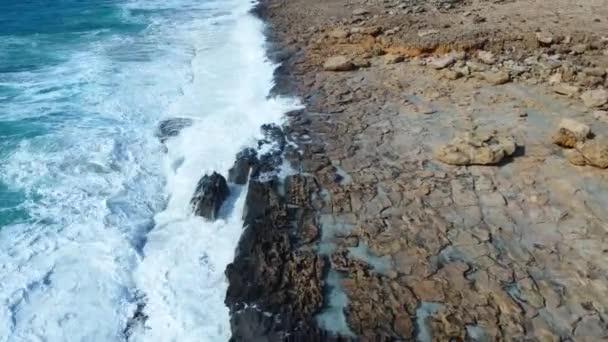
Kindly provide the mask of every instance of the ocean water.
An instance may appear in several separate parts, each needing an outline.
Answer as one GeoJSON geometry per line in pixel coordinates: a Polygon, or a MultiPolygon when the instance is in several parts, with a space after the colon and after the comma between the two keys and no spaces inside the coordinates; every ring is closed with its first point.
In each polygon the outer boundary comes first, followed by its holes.
{"type": "Polygon", "coordinates": [[[228,312],[223,303],[226,287],[224,268],[232,259],[242,226],[241,215],[246,188],[235,186],[219,220],[211,223],[193,215],[189,202],[199,177],[214,170],[226,175],[235,155],[242,147],[253,145],[262,123],[279,122],[284,112],[298,106],[292,99],[268,99],[274,67],[266,58],[262,23],[248,13],[254,4],[247,0],[45,0],[16,1],[0,0],[0,341],[224,341],[230,336],[228,312]],[[161,119],[190,117],[194,124],[163,144],[154,135],[161,119]]]}

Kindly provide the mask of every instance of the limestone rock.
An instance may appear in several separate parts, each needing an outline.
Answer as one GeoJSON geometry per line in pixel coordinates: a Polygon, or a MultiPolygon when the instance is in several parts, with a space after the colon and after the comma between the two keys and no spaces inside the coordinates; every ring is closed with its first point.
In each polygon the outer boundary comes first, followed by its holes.
{"type": "Polygon", "coordinates": [[[592,108],[596,107],[600,107],[608,103],[608,92],[604,89],[598,89],[594,90],[590,90],[585,92],[580,96],[582,100],[586,106],[592,108]]]}
{"type": "Polygon", "coordinates": [[[548,45],[554,42],[554,38],[552,34],[545,32],[537,32],[536,35],[538,42],[540,42],[542,44],[548,45]]]}
{"type": "Polygon", "coordinates": [[[434,58],[430,61],[429,65],[435,69],[442,69],[447,67],[453,64],[456,60],[454,56],[449,55],[441,57],[435,58],[434,58]]]}
{"type": "Polygon", "coordinates": [[[458,165],[488,165],[497,164],[506,157],[511,155],[516,151],[516,147],[513,137],[501,136],[495,132],[487,133],[476,133],[467,133],[455,138],[449,143],[440,147],[435,150],[435,158],[447,164],[458,165]]]}
{"type": "Polygon", "coordinates": [[[565,84],[562,84],[564,83],[556,85],[553,89],[553,91],[558,94],[563,95],[570,97],[571,97],[575,95],[579,92],[579,88],[578,87],[565,84]]]}
{"type": "Polygon", "coordinates": [[[348,37],[350,33],[346,30],[341,28],[338,28],[331,30],[328,34],[330,37],[338,39],[343,39],[348,37]]]}
{"type": "Polygon", "coordinates": [[[590,140],[583,144],[578,150],[581,153],[585,160],[586,164],[597,167],[602,168],[608,168],[608,137],[597,137],[592,140],[590,140]]]}
{"type": "Polygon", "coordinates": [[[487,81],[493,85],[499,85],[507,83],[510,81],[510,77],[509,73],[505,71],[502,71],[494,72],[489,71],[482,74],[483,78],[487,81]]]}
{"type": "Polygon", "coordinates": [[[574,165],[581,166],[587,165],[585,159],[582,154],[578,151],[574,149],[569,149],[571,150],[566,150],[564,151],[564,155],[569,162],[574,165]]]}
{"type": "Polygon", "coordinates": [[[196,188],[195,193],[191,201],[196,215],[204,217],[210,220],[215,220],[221,206],[229,195],[229,190],[225,178],[214,171],[212,175],[204,175],[199,182],[196,188]]]}
{"type": "Polygon", "coordinates": [[[327,59],[324,64],[323,68],[328,71],[349,71],[354,69],[355,67],[349,58],[344,56],[335,56],[327,59]]]}
{"type": "Polygon", "coordinates": [[[586,141],[587,137],[590,133],[590,129],[588,125],[583,124],[571,119],[566,119],[561,120],[558,127],[558,131],[553,135],[552,139],[553,143],[563,147],[571,148],[575,147],[577,143],[586,141]]]}
{"type": "Polygon", "coordinates": [[[494,64],[496,61],[496,59],[493,53],[492,52],[480,50],[477,54],[478,59],[485,63],[486,64],[494,64]]]}

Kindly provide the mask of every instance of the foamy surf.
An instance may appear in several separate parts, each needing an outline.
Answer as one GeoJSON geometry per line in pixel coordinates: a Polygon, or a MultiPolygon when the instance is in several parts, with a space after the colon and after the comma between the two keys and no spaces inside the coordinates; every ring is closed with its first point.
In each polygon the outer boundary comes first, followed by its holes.
{"type": "Polygon", "coordinates": [[[241,215],[246,188],[231,185],[231,195],[215,223],[193,216],[190,201],[200,176],[215,171],[226,175],[239,149],[255,144],[261,124],[280,121],[283,113],[298,106],[291,99],[268,99],[274,65],[265,58],[263,24],[248,12],[254,4],[244,1],[204,1],[134,1],[119,5],[119,18],[147,26],[139,34],[115,34],[70,46],[71,59],[30,72],[15,74],[2,82],[23,92],[17,100],[0,103],[1,109],[15,114],[7,119],[19,122],[32,117],[45,124],[42,134],[13,141],[10,150],[1,152],[0,179],[13,192],[23,194],[25,199],[10,209],[23,212],[23,219],[10,221],[0,232],[0,341],[112,341],[129,339],[135,341],[225,341],[230,335],[228,311],[223,302],[227,286],[223,271],[231,260],[242,229],[241,215]],[[162,146],[153,134],[160,119],[189,117],[194,123],[162,146]],[[53,112],[65,112],[56,128],[53,112]]]}

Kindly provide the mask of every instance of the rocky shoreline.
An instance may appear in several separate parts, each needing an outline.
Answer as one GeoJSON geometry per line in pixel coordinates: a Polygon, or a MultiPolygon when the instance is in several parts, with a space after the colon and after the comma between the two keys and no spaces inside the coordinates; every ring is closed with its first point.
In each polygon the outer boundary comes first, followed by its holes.
{"type": "Polygon", "coordinates": [[[565,1],[405,1],[361,2],[301,0],[264,0],[254,12],[269,23],[270,57],[282,63],[276,74],[275,95],[299,96],[306,108],[288,114],[285,127],[265,126],[263,144],[273,145],[269,153],[253,158],[246,152],[238,158],[234,170],[251,171],[244,219],[245,227],[233,262],[226,270],[229,286],[226,301],[231,313],[232,341],[388,340],[459,341],[529,340],[534,341],[598,341],[608,338],[608,244],[608,178],[605,161],[608,157],[605,89],[608,85],[608,46],[607,9],[592,3],[575,6],[565,1]]]}

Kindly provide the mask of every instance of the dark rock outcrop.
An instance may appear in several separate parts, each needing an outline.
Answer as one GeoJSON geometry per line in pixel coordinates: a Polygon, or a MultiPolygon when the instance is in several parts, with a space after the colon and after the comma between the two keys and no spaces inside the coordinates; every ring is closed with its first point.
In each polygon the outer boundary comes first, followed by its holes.
{"type": "Polygon", "coordinates": [[[278,191],[279,181],[275,179],[265,182],[250,179],[244,218],[246,227],[240,240],[234,262],[227,267],[226,273],[229,283],[225,304],[231,309],[232,341],[282,341],[286,340],[303,341],[318,340],[323,334],[317,327],[313,319],[315,314],[323,305],[322,284],[324,260],[311,250],[298,248],[299,217],[305,216],[301,212],[311,210],[305,207],[311,184],[303,191],[296,191],[297,185],[307,184],[305,180],[285,182],[287,195],[283,196],[278,191]]]}
{"type": "Polygon", "coordinates": [[[211,175],[204,175],[198,183],[195,193],[191,201],[195,214],[206,218],[210,220],[215,220],[223,202],[224,202],[229,195],[229,190],[225,177],[215,172],[211,175]]]}
{"type": "Polygon", "coordinates": [[[235,162],[232,168],[229,170],[228,181],[232,183],[242,185],[246,184],[251,168],[256,164],[257,160],[257,153],[254,149],[250,148],[246,148],[241,151],[237,154],[235,162]]]}
{"type": "Polygon", "coordinates": [[[163,143],[169,139],[169,138],[177,136],[183,129],[192,125],[194,120],[187,118],[171,118],[163,120],[159,123],[156,135],[159,139],[163,143]]]}

